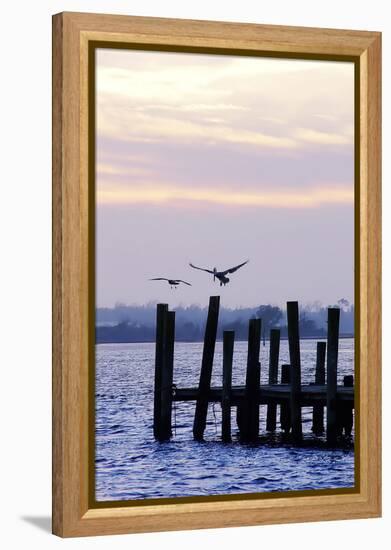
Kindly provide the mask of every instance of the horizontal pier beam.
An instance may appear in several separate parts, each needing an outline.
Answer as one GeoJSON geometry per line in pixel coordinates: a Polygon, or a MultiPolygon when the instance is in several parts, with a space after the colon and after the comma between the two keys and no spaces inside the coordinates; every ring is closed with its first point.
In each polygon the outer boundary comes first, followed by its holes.
{"type": "MultiPolygon", "coordinates": [[[[275,385],[265,385],[261,386],[258,392],[258,404],[280,403],[289,402],[291,394],[291,389],[290,384],[281,385],[277,384],[275,385]]],[[[301,393],[300,402],[301,406],[311,406],[315,404],[321,404],[326,405],[327,399],[327,386],[323,385],[309,385],[301,387],[301,393]]],[[[177,388],[173,401],[196,401],[198,397],[198,388],[177,388]]],[[[345,386],[337,386],[337,401],[349,402],[354,407],[354,388],[345,386]]],[[[233,386],[231,392],[231,406],[236,406],[245,399],[245,386],[233,386]]],[[[209,402],[222,402],[222,387],[214,387],[210,389],[207,397],[209,402]]]]}

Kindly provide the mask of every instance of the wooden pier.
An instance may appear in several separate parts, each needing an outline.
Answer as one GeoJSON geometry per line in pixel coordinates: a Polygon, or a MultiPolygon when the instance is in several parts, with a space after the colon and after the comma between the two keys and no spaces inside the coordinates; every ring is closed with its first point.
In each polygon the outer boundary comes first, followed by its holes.
{"type": "Polygon", "coordinates": [[[344,376],[344,385],[337,385],[339,330],[339,308],[328,308],[328,329],[327,342],[317,342],[314,383],[302,386],[299,326],[299,308],[297,302],[287,302],[288,334],[290,364],[279,365],[280,331],[276,328],[270,330],[270,339],[268,385],[261,385],[260,347],[262,330],[262,319],[249,319],[247,368],[244,384],[240,386],[232,386],[232,373],[234,354],[234,331],[225,331],[223,335],[223,369],[221,386],[212,387],[211,382],[218,321],[220,300],[219,295],[210,298],[198,388],[177,387],[173,382],[175,330],[175,313],[169,311],[166,303],[157,305],[154,405],[154,436],[159,441],[168,441],[172,435],[172,410],[174,401],[195,401],[193,436],[195,440],[203,441],[206,426],[209,403],[220,403],[222,411],[221,440],[226,443],[232,439],[231,408],[235,407],[240,442],[254,442],[259,441],[260,405],[267,405],[266,430],[274,433],[277,429],[277,408],[280,410],[279,421],[280,429],[296,444],[301,444],[303,438],[302,423],[302,407],[313,407],[312,430],[315,436],[321,436],[325,431],[328,445],[335,446],[341,434],[350,435],[353,426],[354,393],[353,376],[344,376]],[[326,430],[324,424],[324,408],[326,408],[326,430]]]}

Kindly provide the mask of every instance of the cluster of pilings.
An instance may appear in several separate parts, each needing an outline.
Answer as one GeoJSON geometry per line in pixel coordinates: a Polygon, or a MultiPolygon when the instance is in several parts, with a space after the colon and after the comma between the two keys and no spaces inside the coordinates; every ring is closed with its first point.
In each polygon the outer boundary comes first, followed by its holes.
{"type": "Polygon", "coordinates": [[[277,428],[277,412],[279,407],[279,428],[295,443],[300,444],[303,438],[302,421],[302,406],[313,407],[313,433],[318,436],[324,434],[324,410],[326,406],[326,436],[328,444],[335,445],[340,434],[350,435],[352,431],[354,399],[353,376],[344,376],[344,386],[337,386],[337,377],[340,309],[328,308],[328,321],[327,342],[317,342],[316,366],[314,383],[302,386],[301,369],[298,302],[287,302],[288,335],[290,364],[281,365],[280,382],[279,373],[280,329],[270,330],[269,371],[267,385],[261,385],[260,351],[262,319],[249,319],[247,367],[245,386],[232,386],[232,373],[235,331],[223,331],[223,370],[221,387],[211,387],[211,382],[218,322],[220,300],[219,296],[212,296],[210,300],[205,333],[199,383],[197,388],[178,388],[173,384],[175,329],[175,312],[169,311],[166,304],[157,304],[155,375],[154,408],[154,436],[159,441],[168,441],[172,435],[172,406],[175,401],[196,401],[193,429],[194,440],[203,441],[209,403],[216,402],[221,404],[222,415],[221,436],[223,442],[230,442],[232,437],[231,418],[231,408],[236,406],[240,442],[254,442],[259,441],[260,405],[267,404],[266,430],[273,433],[277,428]]]}

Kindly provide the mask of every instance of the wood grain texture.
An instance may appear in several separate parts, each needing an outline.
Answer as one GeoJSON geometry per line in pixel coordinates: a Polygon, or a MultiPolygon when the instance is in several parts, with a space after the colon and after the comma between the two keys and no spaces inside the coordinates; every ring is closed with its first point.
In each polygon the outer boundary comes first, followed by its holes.
{"type": "Polygon", "coordinates": [[[87,33],[90,39],[108,41],[108,40],[180,46],[227,48],[277,52],[285,54],[293,53],[360,56],[379,33],[362,31],[327,29],[301,27],[206,21],[93,14],[64,12],[64,18],[71,21],[82,32],[87,33]]]}
{"type": "Polygon", "coordinates": [[[78,30],[68,19],[57,15],[53,20],[53,192],[54,199],[53,218],[53,309],[54,313],[53,332],[53,462],[54,481],[53,502],[53,531],[62,536],[66,535],[71,525],[75,525],[88,508],[86,489],[88,465],[87,429],[88,407],[88,359],[86,355],[88,327],[88,287],[86,275],[88,257],[85,253],[88,233],[85,193],[88,185],[80,158],[86,156],[86,149],[81,148],[80,132],[83,128],[82,91],[80,84],[80,68],[82,64],[79,44],[80,38],[78,30]]]}
{"type": "Polygon", "coordinates": [[[363,53],[360,58],[360,93],[361,97],[360,112],[360,299],[360,454],[361,492],[367,496],[368,502],[381,513],[381,293],[381,37],[379,36],[363,53]]]}
{"type": "Polygon", "coordinates": [[[52,120],[53,149],[52,164],[52,210],[53,222],[52,241],[53,245],[52,268],[52,363],[53,367],[52,388],[52,437],[53,445],[52,468],[52,526],[55,533],[61,534],[62,526],[64,467],[63,458],[63,437],[62,420],[63,416],[62,383],[62,274],[62,184],[62,88],[63,84],[62,77],[62,18],[54,18],[53,23],[53,87],[52,120]]]}
{"type": "Polygon", "coordinates": [[[369,32],[162,19],[89,14],[64,13],[53,17],[53,532],[60,536],[73,536],[252,525],[271,523],[374,517],[380,515],[381,487],[380,458],[381,453],[380,428],[381,297],[380,206],[381,195],[380,150],[381,142],[380,119],[381,40],[380,33],[369,32]],[[358,149],[360,157],[359,227],[360,235],[358,250],[359,286],[355,301],[360,303],[359,326],[360,346],[357,350],[360,364],[360,379],[355,382],[360,402],[359,425],[359,449],[360,487],[357,493],[289,496],[268,495],[264,498],[107,508],[89,508],[88,494],[89,448],[89,396],[91,349],[87,336],[90,324],[92,288],[89,279],[89,242],[91,238],[91,221],[89,214],[88,154],[89,150],[88,91],[88,46],[90,40],[119,42],[147,47],[164,48],[207,49],[222,53],[257,54],[288,56],[346,56],[359,63],[360,117],[360,141],[358,149]]]}

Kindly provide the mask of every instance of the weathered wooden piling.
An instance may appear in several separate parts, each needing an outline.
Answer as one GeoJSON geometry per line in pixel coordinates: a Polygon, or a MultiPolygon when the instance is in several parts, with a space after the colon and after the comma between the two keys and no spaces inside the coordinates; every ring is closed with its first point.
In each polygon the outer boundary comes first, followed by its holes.
{"type": "Polygon", "coordinates": [[[161,412],[161,373],[163,358],[164,336],[164,330],[166,315],[168,308],[168,304],[157,304],[156,323],[156,337],[155,360],[154,398],[154,412],[153,423],[154,437],[158,439],[159,433],[160,420],[161,412]]]}
{"type": "MultiPolygon", "coordinates": [[[[315,375],[315,385],[325,385],[325,368],[326,346],[326,342],[317,342],[316,366],[315,375]]],[[[319,435],[324,433],[324,406],[321,404],[316,404],[313,408],[313,421],[312,430],[315,435],[319,435]]]]}
{"type": "Polygon", "coordinates": [[[337,435],[337,373],[338,355],[339,333],[339,324],[340,312],[339,308],[328,308],[328,324],[327,347],[327,441],[329,445],[335,444],[337,435]]]}
{"type": "Polygon", "coordinates": [[[241,441],[252,442],[257,440],[259,433],[259,400],[260,378],[260,364],[259,359],[261,335],[261,319],[250,319],[249,323],[248,344],[247,367],[246,373],[245,396],[245,400],[242,407],[241,418],[240,435],[241,441]]]}
{"type": "MultiPolygon", "coordinates": [[[[337,403],[337,434],[342,435],[343,431],[346,436],[350,436],[352,432],[353,424],[353,410],[352,403],[346,402],[337,403]]],[[[344,387],[353,387],[353,375],[345,375],[344,378],[344,387]]]]}
{"type": "Polygon", "coordinates": [[[159,433],[158,434],[158,441],[164,441],[169,440],[172,434],[172,423],[171,425],[172,415],[173,385],[174,346],[175,338],[175,312],[167,311],[164,325],[164,335],[163,356],[161,374],[161,401],[160,405],[161,409],[159,433]]]}
{"type": "MultiPolygon", "coordinates": [[[[345,435],[350,436],[352,432],[353,426],[353,404],[351,404],[347,403],[345,407],[345,420],[344,425],[345,435]]],[[[353,387],[354,385],[354,380],[353,375],[347,375],[345,376],[344,377],[344,387],[353,387]]]]}
{"type": "Polygon", "coordinates": [[[220,296],[211,296],[209,302],[208,316],[205,331],[203,353],[198,391],[198,395],[193,426],[193,435],[195,440],[203,440],[203,437],[206,425],[208,406],[208,396],[210,388],[216,339],[220,300],[220,296]]]}
{"type": "Polygon", "coordinates": [[[344,387],[353,387],[354,385],[354,379],[353,375],[345,375],[344,378],[344,387]]]}
{"type": "Polygon", "coordinates": [[[224,331],[223,336],[223,366],[222,389],[221,408],[222,406],[222,442],[231,442],[231,401],[232,379],[233,349],[234,351],[234,338],[235,334],[234,331],[224,331]]]}
{"type": "MultiPolygon", "coordinates": [[[[290,404],[288,403],[281,403],[280,408],[280,424],[281,428],[286,434],[290,432],[291,427],[291,423],[290,404]]],[[[290,384],[290,371],[291,369],[289,364],[285,364],[281,366],[281,384],[290,384]]]]}
{"type": "MultiPolygon", "coordinates": [[[[279,360],[280,340],[280,329],[271,329],[270,334],[269,364],[269,384],[278,384],[278,364],[279,360]]],[[[274,431],[276,428],[277,406],[275,403],[268,405],[267,410],[266,431],[274,431]]]]}
{"type": "Polygon", "coordinates": [[[289,343],[289,350],[291,370],[291,391],[290,404],[291,414],[292,434],[294,442],[300,442],[302,439],[302,429],[301,406],[300,400],[301,398],[301,369],[300,348],[299,325],[299,310],[297,301],[287,302],[288,337],[289,343]]]}

